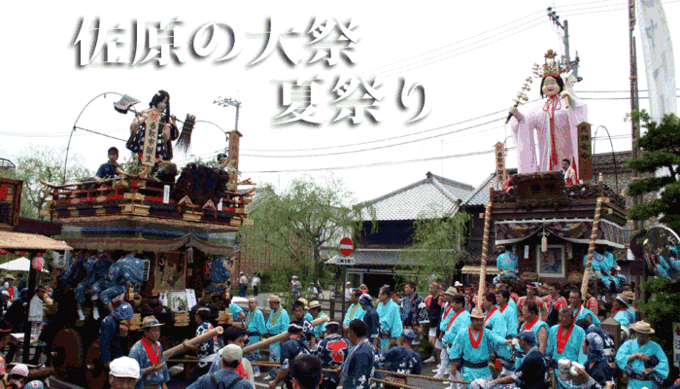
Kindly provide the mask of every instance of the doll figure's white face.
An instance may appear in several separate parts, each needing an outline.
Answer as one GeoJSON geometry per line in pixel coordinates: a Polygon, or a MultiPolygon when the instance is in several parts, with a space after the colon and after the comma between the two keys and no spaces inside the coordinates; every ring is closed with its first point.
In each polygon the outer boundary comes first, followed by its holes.
{"type": "Polygon", "coordinates": [[[558,94],[560,90],[560,87],[554,77],[548,77],[543,81],[542,91],[544,95],[545,96],[549,97],[558,94]]]}

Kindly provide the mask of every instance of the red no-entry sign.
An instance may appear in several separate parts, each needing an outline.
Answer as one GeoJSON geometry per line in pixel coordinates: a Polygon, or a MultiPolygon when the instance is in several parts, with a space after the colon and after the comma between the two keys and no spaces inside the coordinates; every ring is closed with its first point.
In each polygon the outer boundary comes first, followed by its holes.
{"type": "Polygon", "coordinates": [[[340,244],[340,253],[344,256],[348,256],[352,254],[353,250],[353,244],[352,240],[348,237],[345,237],[341,239],[340,244]]]}

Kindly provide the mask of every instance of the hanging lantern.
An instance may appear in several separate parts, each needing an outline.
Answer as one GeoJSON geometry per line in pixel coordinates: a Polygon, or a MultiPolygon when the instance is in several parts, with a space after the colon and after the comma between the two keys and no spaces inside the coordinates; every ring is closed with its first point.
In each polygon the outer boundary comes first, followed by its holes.
{"type": "Polygon", "coordinates": [[[193,264],[194,262],[194,252],[193,247],[189,247],[187,250],[187,263],[189,264],[193,264]]]}
{"type": "Polygon", "coordinates": [[[547,237],[548,233],[544,232],[546,231],[544,229],[542,233],[541,244],[541,250],[544,254],[545,253],[548,251],[548,244],[547,237]]]}

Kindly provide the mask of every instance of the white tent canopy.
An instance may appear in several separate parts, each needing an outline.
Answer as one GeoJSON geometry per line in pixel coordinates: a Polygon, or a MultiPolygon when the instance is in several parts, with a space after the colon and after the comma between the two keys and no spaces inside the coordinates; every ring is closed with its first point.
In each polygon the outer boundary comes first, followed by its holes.
{"type": "MultiPolygon", "coordinates": [[[[0,265],[0,269],[7,271],[20,271],[27,272],[30,270],[31,262],[30,260],[24,257],[20,257],[14,260],[1,264],[0,265]]],[[[42,272],[48,272],[43,268],[42,272]]]]}

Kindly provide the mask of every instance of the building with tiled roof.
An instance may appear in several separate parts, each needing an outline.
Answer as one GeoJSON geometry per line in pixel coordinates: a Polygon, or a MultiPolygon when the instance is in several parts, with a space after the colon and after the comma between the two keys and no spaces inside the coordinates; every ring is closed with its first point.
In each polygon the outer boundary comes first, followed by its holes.
{"type": "MultiPolygon", "coordinates": [[[[373,213],[378,224],[378,229],[376,233],[365,232],[356,242],[357,248],[353,254],[355,265],[348,269],[348,277],[356,288],[363,283],[367,284],[371,292],[377,292],[377,288],[385,284],[394,284],[394,265],[410,264],[409,255],[413,222],[428,215],[455,215],[461,204],[474,190],[473,186],[427,172],[425,178],[416,182],[361,204],[372,211],[365,211],[362,217],[369,232],[373,213]]],[[[336,261],[340,257],[333,257],[329,263],[336,261]]]]}

